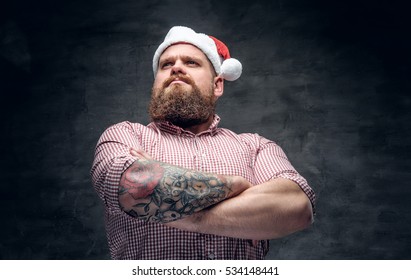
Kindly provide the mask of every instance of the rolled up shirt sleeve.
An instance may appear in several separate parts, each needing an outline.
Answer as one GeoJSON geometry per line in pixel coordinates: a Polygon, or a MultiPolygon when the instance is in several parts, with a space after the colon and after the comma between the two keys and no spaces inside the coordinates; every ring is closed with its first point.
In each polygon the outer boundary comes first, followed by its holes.
{"type": "Polygon", "coordinates": [[[99,196],[105,203],[107,210],[115,212],[121,211],[118,201],[118,193],[120,180],[123,173],[136,159],[135,157],[130,154],[130,148],[141,148],[138,132],[134,131],[129,122],[123,122],[110,127],[102,134],[96,146],[94,160],[91,171],[91,176],[93,185],[99,196]]]}
{"type": "Polygon", "coordinates": [[[315,208],[316,197],[314,192],[307,182],[307,180],[297,172],[288,159],[282,148],[272,141],[261,137],[260,142],[259,150],[258,150],[255,162],[255,175],[258,181],[263,182],[273,179],[278,178],[283,178],[288,179],[295,182],[305,193],[311,202],[314,212],[315,208]]]}

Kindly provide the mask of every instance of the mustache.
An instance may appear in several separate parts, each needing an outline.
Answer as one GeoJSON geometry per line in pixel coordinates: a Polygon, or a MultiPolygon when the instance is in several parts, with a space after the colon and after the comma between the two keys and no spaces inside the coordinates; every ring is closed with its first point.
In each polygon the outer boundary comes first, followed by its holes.
{"type": "Polygon", "coordinates": [[[186,83],[190,85],[194,85],[194,81],[189,77],[185,75],[180,74],[177,74],[170,76],[168,79],[163,82],[163,88],[165,88],[169,86],[173,81],[177,79],[186,83]]]}

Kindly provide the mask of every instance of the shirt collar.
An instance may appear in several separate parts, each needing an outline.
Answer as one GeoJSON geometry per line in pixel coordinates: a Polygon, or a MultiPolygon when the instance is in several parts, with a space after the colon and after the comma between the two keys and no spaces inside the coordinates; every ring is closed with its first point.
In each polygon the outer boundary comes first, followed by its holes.
{"type": "MultiPolygon", "coordinates": [[[[177,135],[184,134],[194,136],[196,136],[195,134],[182,128],[171,123],[167,121],[161,121],[157,122],[153,122],[152,124],[156,126],[161,130],[168,133],[177,135]]],[[[220,121],[220,117],[216,114],[215,113],[213,121],[208,129],[198,134],[197,135],[209,134],[212,136],[216,133],[218,129],[218,125],[220,121]]]]}

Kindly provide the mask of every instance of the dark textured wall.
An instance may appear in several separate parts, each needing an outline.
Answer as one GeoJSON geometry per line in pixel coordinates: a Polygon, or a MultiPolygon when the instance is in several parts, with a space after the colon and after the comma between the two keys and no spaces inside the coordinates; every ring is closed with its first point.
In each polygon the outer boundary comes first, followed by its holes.
{"type": "Polygon", "coordinates": [[[336,4],[332,1],[275,0],[259,1],[132,1],[98,0],[32,1],[14,0],[2,5],[0,12],[0,85],[1,106],[0,195],[2,228],[0,232],[0,259],[109,259],[105,236],[102,204],[92,188],[89,176],[94,147],[100,135],[109,125],[125,120],[147,123],[146,109],[152,80],[151,61],[154,50],[172,25],[188,25],[199,31],[214,35],[227,43],[233,55],[243,63],[244,71],[240,81],[226,83],[226,90],[218,108],[224,126],[239,132],[255,132],[274,140],[282,146],[297,169],[305,176],[316,191],[318,198],[316,221],[311,228],[282,239],[272,241],[268,259],[409,259],[411,255],[410,150],[411,136],[410,53],[411,45],[407,7],[399,1],[345,1],[336,4]]]}

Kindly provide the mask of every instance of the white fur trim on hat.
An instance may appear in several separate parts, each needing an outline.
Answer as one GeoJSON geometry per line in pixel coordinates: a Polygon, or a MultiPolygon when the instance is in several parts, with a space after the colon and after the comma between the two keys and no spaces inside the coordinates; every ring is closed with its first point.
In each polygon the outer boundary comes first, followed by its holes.
{"type": "Polygon", "coordinates": [[[157,72],[159,59],[162,53],[170,46],[177,43],[188,43],[193,45],[200,49],[209,59],[215,70],[215,72],[223,78],[229,81],[233,81],[239,78],[242,72],[242,66],[240,62],[233,58],[228,58],[224,60],[219,54],[217,48],[215,41],[207,35],[201,33],[197,33],[190,28],[181,26],[175,26],[170,29],[165,38],[156,51],[153,58],[153,71],[155,76],[157,72]]]}

